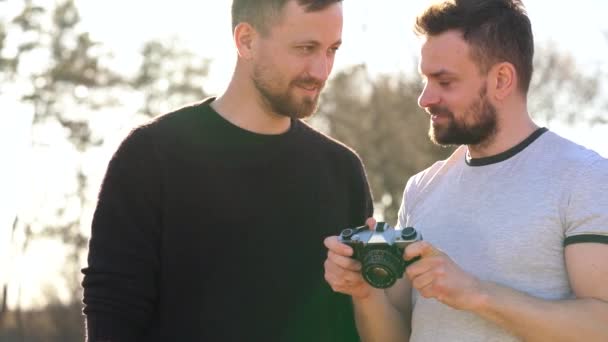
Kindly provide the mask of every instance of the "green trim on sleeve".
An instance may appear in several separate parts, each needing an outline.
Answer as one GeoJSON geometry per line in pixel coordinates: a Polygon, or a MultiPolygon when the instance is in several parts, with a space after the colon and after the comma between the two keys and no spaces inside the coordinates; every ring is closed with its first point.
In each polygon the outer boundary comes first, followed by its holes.
{"type": "Polygon", "coordinates": [[[571,245],[569,244],[584,243],[591,242],[595,243],[599,243],[608,244],[608,236],[604,235],[586,234],[579,234],[581,235],[576,235],[567,237],[564,241],[564,246],[571,245]]]}

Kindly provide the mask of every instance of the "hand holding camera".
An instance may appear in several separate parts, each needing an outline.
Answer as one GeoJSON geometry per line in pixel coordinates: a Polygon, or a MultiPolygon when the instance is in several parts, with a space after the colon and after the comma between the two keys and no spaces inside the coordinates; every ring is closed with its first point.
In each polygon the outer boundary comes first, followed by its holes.
{"type": "Polygon", "coordinates": [[[406,267],[420,258],[418,257],[406,261],[403,258],[404,249],[410,244],[422,240],[422,235],[412,227],[408,227],[401,229],[395,229],[384,222],[377,222],[374,230],[370,230],[367,225],[354,228],[343,229],[338,238],[338,241],[352,247],[354,252],[352,257],[358,260],[362,266],[361,273],[363,277],[372,287],[384,289],[390,287],[395,283],[397,279],[401,278],[406,267]]]}

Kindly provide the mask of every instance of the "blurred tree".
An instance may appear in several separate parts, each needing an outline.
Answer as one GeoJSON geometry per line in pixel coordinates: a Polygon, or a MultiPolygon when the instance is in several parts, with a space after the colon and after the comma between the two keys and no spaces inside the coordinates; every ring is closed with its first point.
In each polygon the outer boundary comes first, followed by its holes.
{"type": "Polygon", "coordinates": [[[55,302],[52,302],[43,308],[24,311],[18,319],[16,312],[8,312],[5,318],[5,323],[0,331],[0,341],[7,342],[81,342],[85,339],[82,331],[83,321],[80,313],[81,309],[80,303],[74,302],[68,304],[55,302]],[[22,327],[17,324],[18,320],[23,322],[22,327]]]}
{"type": "MultiPolygon", "coordinates": [[[[323,94],[318,116],[311,119],[312,123],[353,148],[359,153],[366,167],[378,214],[391,224],[395,224],[405,184],[409,177],[429,166],[435,161],[446,157],[453,151],[453,147],[443,148],[435,146],[428,139],[429,118],[416,102],[424,84],[416,71],[394,75],[379,75],[372,77],[363,64],[337,72],[323,94]]],[[[554,121],[571,124],[575,121],[591,124],[608,122],[604,112],[596,112],[601,105],[608,106],[601,94],[602,85],[608,84],[606,75],[599,73],[586,74],[570,55],[559,51],[550,44],[536,49],[535,70],[529,95],[529,112],[542,124],[548,124],[554,121]]]]}
{"type": "Polygon", "coordinates": [[[131,83],[133,87],[145,93],[142,106],[142,111],[145,115],[154,116],[182,106],[186,104],[200,100],[208,95],[202,86],[208,74],[210,60],[202,58],[181,46],[176,39],[165,41],[152,41],[145,44],[142,50],[143,62],[137,75],[131,83]]]}
{"type": "MultiPolygon", "coordinates": [[[[208,96],[203,87],[209,68],[209,61],[190,52],[173,39],[144,43],[141,52],[142,64],[132,77],[114,71],[110,66],[113,56],[101,44],[94,42],[81,25],[77,9],[73,0],[62,0],[42,5],[30,0],[24,0],[18,13],[10,19],[0,16],[0,95],[13,98],[14,102],[28,104],[30,112],[12,114],[32,117],[32,149],[40,153],[58,149],[77,156],[71,161],[57,161],[62,167],[62,172],[74,182],[55,196],[51,196],[34,212],[20,213],[14,221],[11,237],[20,253],[26,253],[31,240],[39,238],[61,238],[68,252],[64,277],[71,293],[71,303],[60,303],[53,289],[49,289],[48,306],[40,311],[20,312],[19,307],[11,313],[6,309],[7,285],[3,284],[0,311],[0,340],[39,341],[82,341],[82,318],[80,312],[79,270],[87,240],[82,226],[86,225],[85,208],[93,203],[98,184],[92,181],[84,161],[91,151],[103,143],[104,137],[93,122],[109,107],[124,108],[126,99],[141,99],[139,115],[147,118],[208,96]]],[[[314,124],[356,149],[365,163],[379,213],[390,223],[394,223],[405,183],[410,176],[451,153],[452,149],[433,146],[427,137],[428,117],[416,104],[422,83],[416,72],[404,74],[371,76],[365,66],[361,65],[337,72],[323,95],[320,113],[312,119],[314,124]]],[[[601,90],[607,75],[595,74],[588,76],[581,71],[572,58],[550,47],[538,49],[535,75],[530,96],[530,109],[534,115],[547,121],[556,120],[569,122],[576,116],[590,123],[607,122],[601,114],[577,115],[589,111],[601,98],[601,90]]]]}
{"type": "MultiPolygon", "coordinates": [[[[103,65],[101,52],[79,25],[79,15],[72,0],[59,2],[53,9],[36,5],[30,0],[24,2],[20,11],[11,21],[2,21],[0,39],[0,77],[3,81],[0,91],[13,97],[14,102],[26,105],[20,108],[30,108],[31,113],[13,113],[13,115],[29,115],[32,123],[32,151],[36,154],[47,152],[57,145],[55,132],[64,137],[75,152],[82,153],[90,146],[99,145],[101,140],[92,135],[86,113],[96,104],[110,102],[101,90],[123,82],[121,78],[103,65]],[[84,96],[89,89],[101,96],[96,98],[84,96]]],[[[12,236],[21,235],[20,247],[13,246],[21,254],[26,253],[31,240],[42,237],[60,238],[65,244],[67,258],[66,269],[71,276],[68,289],[73,292],[73,299],[78,298],[79,286],[71,281],[77,277],[80,261],[80,254],[87,242],[79,227],[81,203],[85,200],[84,192],[87,186],[80,161],[73,164],[66,162],[65,172],[78,181],[76,186],[59,195],[62,200],[56,203],[44,203],[45,208],[40,208],[40,212],[19,213],[14,222],[12,236]],[[54,213],[51,220],[44,216],[46,210],[54,213]]],[[[19,333],[24,334],[29,331],[21,313],[21,301],[17,299],[16,316],[19,333]]],[[[73,317],[81,318],[79,312],[72,312],[73,317]]],[[[80,324],[80,337],[83,329],[80,324]]]]}
{"type": "Polygon", "coordinates": [[[439,147],[432,144],[428,137],[428,116],[417,106],[417,100],[422,84],[419,76],[411,72],[412,76],[403,74],[393,76],[381,75],[373,79],[364,65],[359,65],[336,73],[322,97],[318,120],[326,120],[326,122],[315,122],[316,126],[326,125],[329,134],[350,146],[358,152],[365,165],[378,214],[391,224],[395,224],[404,186],[408,177],[430,165],[436,160],[446,158],[453,149],[439,147]]]}
{"type": "MultiPolygon", "coordinates": [[[[87,242],[85,207],[93,205],[98,184],[91,181],[85,163],[103,142],[104,136],[95,129],[95,124],[109,107],[123,106],[123,98],[142,98],[143,102],[141,113],[131,115],[151,116],[206,96],[202,86],[208,71],[209,62],[178,46],[177,41],[144,43],[140,70],[134,70],[135,77],[122,75],[111,69],[112,55],[100,44],[93,41],[81,25],[78,11],[73,0],[62,0],[51,4],[37,5],[31,0],[25,0],[13,18],[0,17],[0,94],[11,97],[14,103],[26,104],[31,113],[18,113],[32,118],[31,149],[36,157],[51,153],[68,158],[54,165],[71,183],[45,197],[40,207],[17,215],[12,234],[13,249],[19,254],[27,253],[30,242],[36,239],[60,239],[63,243],[66,261],[62,275],[71,301],[63,304],[58,298],[57,289],[47,288],[47,307],[39,312],[22,313],[19,297],[16,306],[10,316],[4,303],[0,312],[0,340],[5,340],[9,330],[22,341],[81,341],[83,336],[81,305],[80,271],[87,242]]],[[[21,291],[8,291],[8,284],[2,284],[2,303],[8,302],[8,294],[21,291]]],[[[49,177],[43,168],[35,177],[49,177]]],[[[50,184],[63,182],[54,178],[50,184]]]]}
{"type": "Polygon", "coordinates": [[[603,124],[608,123],[608,119],[604,113],[596,110],[607,101],[601,96],[602,84],[606,84],[606,76],[601,73],[600,65],[582,70],[571,54],[561,51],[552,43],[537,47],[536,56],[534,62],[534,75],[531,83],[528,103],[530,113],[536,118],[548,124],[554,121],[570,124],[578,123],[597,124],[603,124]]]}

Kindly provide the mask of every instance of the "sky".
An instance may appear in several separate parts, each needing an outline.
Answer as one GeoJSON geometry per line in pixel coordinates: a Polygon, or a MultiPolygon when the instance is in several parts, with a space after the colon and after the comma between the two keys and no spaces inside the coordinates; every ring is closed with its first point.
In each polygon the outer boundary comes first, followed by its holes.
{"type": "MultiPolygon", "coordinates": [[[[230,0],[197,1],[187,0],[157,1],[144,2],[111,0],[100,1],[80,0],[75,2],[80,10],[83,28],[91,33],[93,39],[101,42],[117,55],[117,67],[133,71],[140,61],[138,52],[145,41],[150,39],[176,37],[182,41],[184,46],[212,60],[209,82],[205,86],[208,93],[220,93],[228,83],[235,61],[235,51],[232,43],[230,19],[230,0]]],[[[9,103],[9,96],[0,95],[0,153],[3,157],[3,166],[0,171],[0,285],[7,279],[20,280],[23,285],[22,293],[28,304],[36,304],[35,297],[41,293],[40,285],[45,280],[52,279],[61,265],[62,253],[50,252],[59,248],[55,242],[37,242],[28,254],[15,259],[8,245],[12,221],[16,210],[35,210],[42,201],[54,201],[52,187],[67,182],[59,165],[75,156],[60,153],[61,149],[51,149],[43,156],[33,155],[28,150],[31,116],[26,108],[14,103],[9,103]],[[36,170],[44,169],[50,176],[44,180],[36,176],[36,170]]],[[[345,25],[343,33],[343,45],[338,53],[334,70],[365,62],[371,72],[394,73],[411,71],[414,58],[418,51],[417,41],[411,30],[414,15],[429,1],[417,0],[378,0],[370,1],[344,0],[345,25]]],[[[591,70],[598,66],[608,73],[608,22],[604,19],[608,10],[608,2],[601,0],[556,1],[552,0],[525,0],[537,42],[553,41],[559,49],[573,54],[581,65],[591,70]]],[[[553,130],[608,157],[608,126],[577,128],[554,125],[553,130]]],[[[120,138],[120,134],[108,137],[105,151],[99,152],[100,168],[94,171],[99,179],[105,170],[105,164],[120,138]]],[[[0,16],[3,7],[8,3],[0,2],[0,16]]]]}
{"type": "MultiPolygon", "coordinates": [[[[149,1],[143,9],[139,3],[131,1],[107,0],[102,2],[94,1],[82,1],[78,3],[83,18],[94,37],[111,45],[121,52],[131,51],[140,47],[143,39],[175,35],[186,42],[188,47],[214,60],[212,80],[218,91],[226,84],[234,64],[235,56],[231,34],[230,11],[231,0],[195,1],[187,0],[149,1]]],[[[425,0],[376,0],[372,1],[344,0],[345,24],[343,35],[343,44],[336,59],[336,68],[364,62],[374,71],[391,72],[409,70],[412,57],[417,54],[418,46],[411,29],[415,14],[429,2],[425,0]]],[[[525,1],[537,41],[553,40],[560,47],[577,55],[586,63],[594,64],[607,60],[608,46],[602,32],[608,32],[608,23],[604,15],[608,10],[608,3],[601,0],[579,0],[574,2],[543,0],[525,1]]]]}
{"type": "MultiPolygon", "coordinates": [[[[133,67],[137,62],[137,50],[144,39],[158,37],[178,37],[189,48],[212,60],[210,77],[205,90],[213,94],[221,92],[229,81],[236,57],[231,34],[230,10],[231,0],[198,1],[180,0],[148,2],[144,11],[136,2],[127,2],[116,0],[107,0],[103,2],[89,1],[81,2],[80,7],[83,18],[95,38],[107,43],[117,51],[132,51],[133,58],[122,60],[121,65],[133,67]]],[[[343,43],[337,56],[334,71],[355,64],[366,63],[371,72],[389,73],[406,72],[413,70],[412,62],[418,53],[418,42],[411,29],[415,15],[432,1],[426,0],[376,0],[372,1],[344,0],[344,20],[343,43]]],[[[608,10],[608,2],[601,0],[556,1],[548,0],[524,0],[532,25],[536,43],[553,43],[558,49],[573,55],[584,70],[594,70],[598,67],[608,74],[608,21],[604,19],[608,10]]],[[[608,134],[608,126],[582,127],[571,127],[563,125],[553,125],[551,129],[578,143],[595,150],[608,158],[608,143],[602,141],[608,134]]]]}

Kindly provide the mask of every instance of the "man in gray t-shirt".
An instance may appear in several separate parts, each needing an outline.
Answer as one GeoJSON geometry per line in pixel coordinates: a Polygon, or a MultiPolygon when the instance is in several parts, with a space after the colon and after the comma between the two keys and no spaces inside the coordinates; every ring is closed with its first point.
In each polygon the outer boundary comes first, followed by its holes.
{"type": "Polygon", "coordinates": [[[352,257],[352,249],[331,236],[324,241],[329,251],[325,266],[325,278],[334,290],[352,296],[359,333],[364,341],[608,341],[608,169],[608,160],[535,124],[527,111],[527,94],[532,73],[533,41],[531,26],[522,2],[515,0],[454,0],[432,5],[417,18],[415,30],[422,39],[420,71],[425,82],[418,104],[429,113],[431,121],[430,138],[439,145],[460,145],[448,159],[438,162],[407,181],[397,227],[414,227],[423,234],[424,241],[411,244],[405,250],[403,259],[422,258],[407,267],[405,276],[386,290],[374,289],[360,275],[361,264],[352,257]]]}

